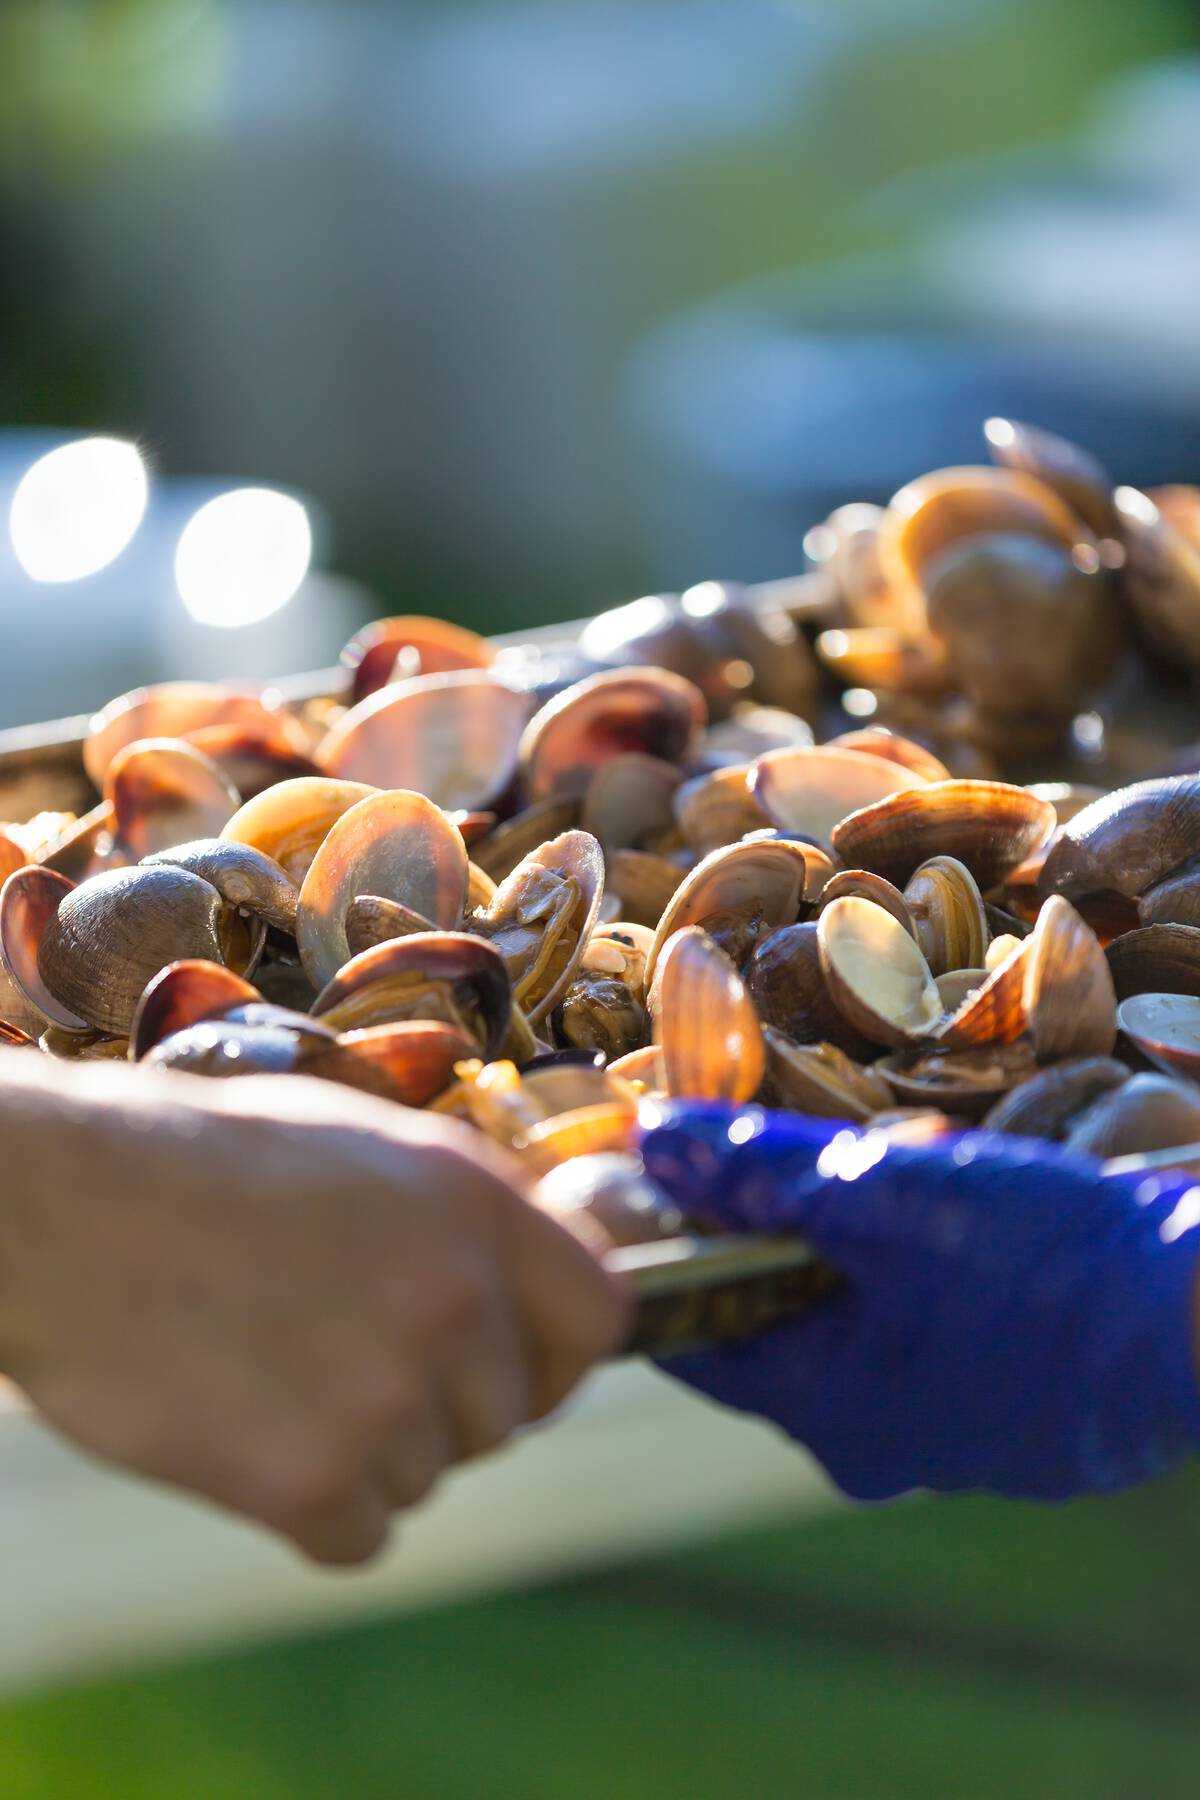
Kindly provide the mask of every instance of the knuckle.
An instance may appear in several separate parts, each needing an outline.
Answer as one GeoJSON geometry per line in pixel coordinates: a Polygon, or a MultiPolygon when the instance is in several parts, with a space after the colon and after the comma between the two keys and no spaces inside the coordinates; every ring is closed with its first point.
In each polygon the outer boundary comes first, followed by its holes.
{"type": "Polygon", "coordinates": [[[355,1489],[355,1473],[348,1456],[342,1456],[334,1445],[315,1442],[302,1446],[266,1446],[260,1457],[256,1483],[260,1512],[289,1531],[302,1530],[307,1523],[332,1516],[351,1502],[355,1489]]]}
{"type": "Polygon", "coordinates": [[[482,1323],[491,1306],[492,1290],[487,1271],[482,1264],[464,1259],[443,1270],[428,1294],[427,1307],[429,1321],[436,1333],[452,1338],[471,1333],[482,1323]]]}

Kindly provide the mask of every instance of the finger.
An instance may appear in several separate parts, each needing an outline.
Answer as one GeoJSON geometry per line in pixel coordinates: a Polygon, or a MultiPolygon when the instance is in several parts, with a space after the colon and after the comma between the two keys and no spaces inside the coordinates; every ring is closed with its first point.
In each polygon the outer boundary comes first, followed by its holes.
{"type": "Polygon", "coordinates": [[[329,1567],[350,1567],[364,1563],[378,1554],[386,1544],[391,1532],[392,1509],[379,1484],[364,1478],[349,1499],[334,1509],[306,1512],[287,1527],[287,1534],[302,1553],[312,1561],[329,1567]]]}
{"type": "Polygon", "coordinates": [[[372,1476],[390,1509],[403,1510],[418,1504],[428,1496],[443,1473],[461,1458],[463,1453],[450,1411],[441,1396],[431,1387],[424,1415],[393,1430],[371,1452],[369,1463],[372,1476]]]}
{"type": "Polygon", "coordinates": [[[445,1404],[452,1418],[459,1457],[464,1459],[493,1451],[533,1417],[537,1384],[536,1359],[513,1311],[505,1307],[498,1297],[476,1329],[453,1344],[440,1369],[445,1404]]]}

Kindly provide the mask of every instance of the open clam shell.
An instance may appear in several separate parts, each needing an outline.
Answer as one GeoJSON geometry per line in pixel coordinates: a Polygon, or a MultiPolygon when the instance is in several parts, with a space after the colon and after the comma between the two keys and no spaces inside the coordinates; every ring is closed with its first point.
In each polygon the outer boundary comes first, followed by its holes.
{"type": "Polygon", "coordinates": [[[1118,1003],[1140,993],[1159,992],[1200,996],[1200,928],[1182,925],[1155,924],[1130,931],[1115,939],[1107,948],[1106,955],[1118,1003]]]}
{"type": "Polygon", "coordinates": [[[1044,1062],[1067,1056],[1107,1056],[1116,1040],[1116,998],[1108,963],[1093,931],[1068,902],[1056,895],[1043,906],[1031,936],[1017,943],[939,1031],[940,1039],[952,1046],[1009,1044],[1028,1032],[1037,1057],[1044,1062]]]}
{"type": "Polygon", "coordinates": [[[211,758],[245,801],[282,780],[317,774],[311,755],[313,736],[290,712],[264,713],[259,723],[236,723],[204,725],[189,733],[186,741],[211,758]]]}
{"type": "Polygon", "coordinates": [[[826,980],[818,942],[817,924],[802,922],[780,927],[759,941],[745,970],[745,979],[762,1023],[773,1027],[797,1044],[826,1042],[851,1057],[862,1059],[874,1054],[871,1042],[852,1024],[835,1001],[826,980]]]}
{"type": "Polygon", "coordinates": [[[622,848],[635,848],[649,840],[670,832],[674,825],[673,798],[684,777],[678,767],[638,751],[619,754],[597,768],[590,780],[583,798],[580,820],[581,828],[595,836],[607,852],[622,848]]]}
{"type": "Polygon", "coordinates": [[[236,1007],[260,1002],[259,990],[221,964],[198,959],[184,959],[165,966],[147,985],[135,1010],[130,1029],[130,1056],[138,1061],[163,1040],[203,1020],[229,1012],[236,1007]]]}
{"type": "Polygon", "coordinates": [[[474,919],[472,927],[499,950],[512,981],[513,997],[534,1026],[557,1005],[574,975],[597,920],[604,889],[604,858],[599,843],[585,831],[570,831],[534,850],[498,887],[486,912],[474,919]]]}
{"type": "Polygon", "coordinates": [[[326,776],[364,782],[383,788],[416,790],[444,808],[486,809],[508,789],[516,770],[518,745],[528,712],[527,698],[483,670],[461,670],[417,677],[382,688],[354,706],[334,724],[318,746],[315,759],[326,776]]]}
{"type": "Polygon", "coordinates": [[[869,899],[889,912],[915,939],[917,935],[915,923],[906,901],[898,889],[884,878],[869,871],[857,869],[839,869],[831,876],[822,890],[819,905],[821,910],[838,898],[855,897],[869,899]]]}
{"type": "Polygon", "coordinates": [[[348,642],[339,661],[351,673],[351,703],[356,703],[398,679],[456,670],[489,668],[497,653],[490,640],[452,622],[422,615],[393,616],[370,623],[348,642]]]}
{"type": "Polygon", "coordinates": [[[760,1096],[765,1104],[814,1116],[863,1123],[877,1113],[892,1106],[894,1097],[886,1081],[871,1068],[864,1068],[830,1042],[799,1045],[769,1025],[762,1026],[767,1055],[767,1068],[760,1096]]]}
{"type": "Polygon", "coordinates": [[[821,913],[816,925],[821,964],[830,993],[844,1016],[870,1043],[901,1048],[929,1035],[942,1018],[942,1005],[929,967],[913,938],[891,914],[867,899],[848,898],[835,901],[821,913]]]}
{"type": "Polygon", "coordinates": [[[646,968],[647,990],[653,985],[656,966],[671,935],[688,926],[699,925],[720,942],[724,941],[738,960],[751,950],[758,937],[781,925],[793,923],[804,900],[818,898],[833,868],[829,858],[816,846],[785,838],[746,839],[710,853],[688,873],[668,903],[658,923],[646,968]]]}
{"type": "Polygon", "coordinates": [[[1028,1079],[1037,1070],[1032,1046],[1027,1038],[1006,1044],[989,1043],[966,1047],[934,1046],[909,1055],[897,1054],[882,1059],[874,1068],[905,1105],[937,1108],[967,1118],[978,1118],[1012,1089],[1028,1079]]]}
{"type": "Polygon", "coordinates": [[[108,765],[119,750],[137,740],[186,738],[194,731],[215,725],[270,729],[276,724],[278,707],[267,697],[253,691],[200,682],[168,682],[131,691],[114,699],[90,720],[83,751],[84,768],[97,789],[102,787],[108,765]]]}
{"type": "Polygon", "coordinates": [[[316,853],[333,825],[352,807],[380,790],[367,784],[316,776],[287,779],[245,803],[220,831],[223,840],[245,844],[275,861],[296,886],[303,882],[316,853]]]}
{"type": "Polygon", "coordinates": [[[983,893],[998,884],[1050,835],[1056,823],[1052,805],[1023,788],[993,781],[959,779],[914,787],[894,794],[843,819],[833,830],[833,848],[845,864],[873,870],[899,885],[906,882],[921,864],[936,856],[950,856],[966,866],[983,893]]]}
{"type": "Polygon", "coordinates": [[[992,459],[1005,468],[1018,470],[1037,478],[1044,486],[1051,488],[1097,538],[1116,538],[1118,531],[1111,477],[1097,459],[1070,440],[1039,427],[997,416],[986,420],[983,433],[992,459]]]}
{"type": "Polygon", "coordinates": [[[1120,1005],[1117,1013],[1118,1027],[1147,1059],[1169,1074],[1183,1075],[1194,1081],[1200,1080],[1200,995],[1160,992],[1145,992],[1128,997],[1120,1005]]]}
{"type": "Polygon", "coordinates": [[[40,1016],[68,1030],[86,1031],[88,1022],[83,1015],[64,1004],[47,985],[38,967],[38,949],[47,927],[63,899],[73,891],[73,884],[61,875],[35,864],[13,872],[0,892],[0,950],[7,971],[24,1001],[40,1016]]]}
{"type": "Polygon", "coordinates": [[[492,945],[469,933],[441,931],[391,940],[361,952],[342,967],[312,1003],[312,1017],[339,1033],[412,1019],[436,1019],[474,1034],[485,1058],[496,1056],[509,1030],[511,1014],[510,984],[502,959],[492,945]]]}
{"type": "Polygon", "coordinates": [[[1060,1142],[1067,1135],[1074,1118],[1086,1110],[1096,1098],[1129,1080],[1129,1067],[1107,1055],[1065,1059],[1037,1072],[1014,1088],[988,1112],[984,1121],[986,1129],[1060,1142]]]}
{"type": "Polygon", "coordinates": [[[751,768],[750,783],[755,799],[778,828],[828,844],[841,819],[903,790],[926,785],[923,778],[898,762],[872,755],[860,749],[820,746],[785,749],[764,754],[751,768]]]}
{"type": "Polygon", "coordinates": [[[685,764],[708,715],[703,696],[691,682],[664,669],[627,667],[587,677],[550,700],[530,720],[521,741],[520,758],[528,793],[536,800],[555,794],[583,794],[597,768],[619,754],[638,751],[670,764],[685,764]]]}
{"type": "Polygon", "coordinates": [[[951,771],[944,763],[923,745],[885,726],[875,725],[844,732],[828,740],[826,748],[852,750],[896,763],[927,783],[951,779],[951,771]]]}
{"type": "Polygon", "coordinates": [[[103,794],[111,809],[111,828],[116,852],[123,861],[134,861],[178,843],[217,835],[240,806],[240,795],[215,762],[184,740],[150,739],[131,742],[114,755],[105,772],[103,794]]]}
{"type": "Polygon", "coordinates": [[[953,856],[941,855],[922,863],[908,880],[902,899],[912,920],[915,936],[935,977],[983,965],[990,937],[982,894],[970,871],[953,856]]]}
{"type": "Polygon", "coordinates": [[[579,826],[581,806],[578,797],[555,796],[527,806],[471,845],[472,858],[476,865],[495,882],[500,882],[515,869],[522,860],[544,843],[579,826]]]}
{"type": "Polygon", "coordinates": [[[660,1008],[654,1020],[655,1040],[661,1048],[665,1090],[669,1096],[742,1102],[751,1099],[758,1089],[766,1067],[766,1053],[756,1009],[734,964],[699,927],[688,927],[675,933],[662,951],[658,982],[660,1008]]]}
{"type": "Polygon", "coordinates": [[[296,938],[302,962],[315,986],[325,985],[351,957],[345,919],[351,900],[362,893],[396,900],[439,927],[455,927],[461,919],[468,887],[468,859],[461,835],[436,804],[417,792],[398,790],[373,794],[339,817],[319,847],[301,887],[296,916],[296,938]]]}

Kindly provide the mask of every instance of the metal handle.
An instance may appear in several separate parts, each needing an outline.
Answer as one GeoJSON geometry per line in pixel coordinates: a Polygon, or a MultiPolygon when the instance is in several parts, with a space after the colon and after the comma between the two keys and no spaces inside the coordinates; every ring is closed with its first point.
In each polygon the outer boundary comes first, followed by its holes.
{"type": "Polygon", "coordinates": [[[629,1281],[636,1299],[635,1325],[625,1351],[630,1354],[666,1355],[746,1337],[807,1310],[836,1287],[838,1278],[800,1238],[730,1235],[713,1237],[685,1236],[613,1249],[606,1258],[606,1266],[629,1281]]]}

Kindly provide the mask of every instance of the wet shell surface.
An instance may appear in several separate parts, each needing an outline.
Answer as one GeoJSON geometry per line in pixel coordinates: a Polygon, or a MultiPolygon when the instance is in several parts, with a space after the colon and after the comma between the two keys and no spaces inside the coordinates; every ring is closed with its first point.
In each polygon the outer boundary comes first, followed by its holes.
{"type": "Polygon", "coordinates": [[[596,924],[604,889],[604,855],[598,842],[585,831],[570,831],[543,845],[529,856],[499,885],[485,913],[474,916],[473,925],[500,953],[509,972],[514,998],[532,1025],[554,1009],[572,980],[596,924]]]}
{"type": "Polygon", "coordinates": [[[334,824],[352,807],[380,790],[370,785],[315,776],[290,779],[273,786],[241,807],[221,830],[221,838],[249,846],[274,860],[296,886],[303,882],[316,852],[334,824]]]}
{"type": "Polygon", "coordinates": [[[672,764],[685,763],[708,715],[703,696],[692,683],[663,669],[632,667],[607,671],[584,679],[549,701],[529,723],[521,742],[520,759],[528,792],[536,800],[555,794],[583,794],[597,769],[620,753],[639,752],[672,764]]]}
{"type": "Polygon", "coordinates": [[[751,772],[750,783],[754,797],[773,823],[780,829],[828,844],[840,820],[897,792],[926,785],[923,778],[901,764],[854,749],[822,747],[800,748],[774,751],[758,759],[751,772]]]}
{"type": "Polygon", "coordinates": [[[421,676],[379,689],[348,711],[330,730],[317,748],[316,761],[326,776],[384,787],[416,790],[443,808],[485,809],[508,788],[516,771],[517,749],[529,709],[525,697],[483,670],[462,670],[421,676]]]}
{"type": "Polygon", "coordinates": [[[665,1091],[672,1097],[725,1100],[736,1103],[751,1099],[757,1091],[765,1071],[765,1048],[756,1009],[734,965],[709,937],[696,926],[675,933],[663,951],[658,989],[662,1007],[655,1021],[655,1038],[661,1049],[665,1091]]]}
{"type": "Polygon", "coordinates": [[[831,995],[846,1018],[871,1043],[888,1046],[905,1046],[931,1033],[942,1017],[942,1006],[929,966],[910,934],[887,911],[867,899],[849,898],[833,902],[820,916],[817,926],[821,964],[831,995]]]}
{"type": "Polygon", "coordinates": [[[1055,825],[1054,807],[1028,790],[997,781],[959,780],[924,785],[895,794],[844,819],[833,829],[833,848],[847,866],[863,867],[883,875],[898,885],[907,882],[921,864],[935,856],[950,856],[966,866],[983,893],[1000,883],[1050,835],[1055,825]]]}
{"type": "Polygon", "coordinates": [[[796,920],[802,901],[818,898],[833,868],[828,856],[815,846],[783,838],[751,838],[710,853],[689,872],[670,899],[658,923],[646,970],[647,987],[653,984],[657,962],[673,933],[695,924],[726,945],[739,962],[765,932],[796,920]]]}

